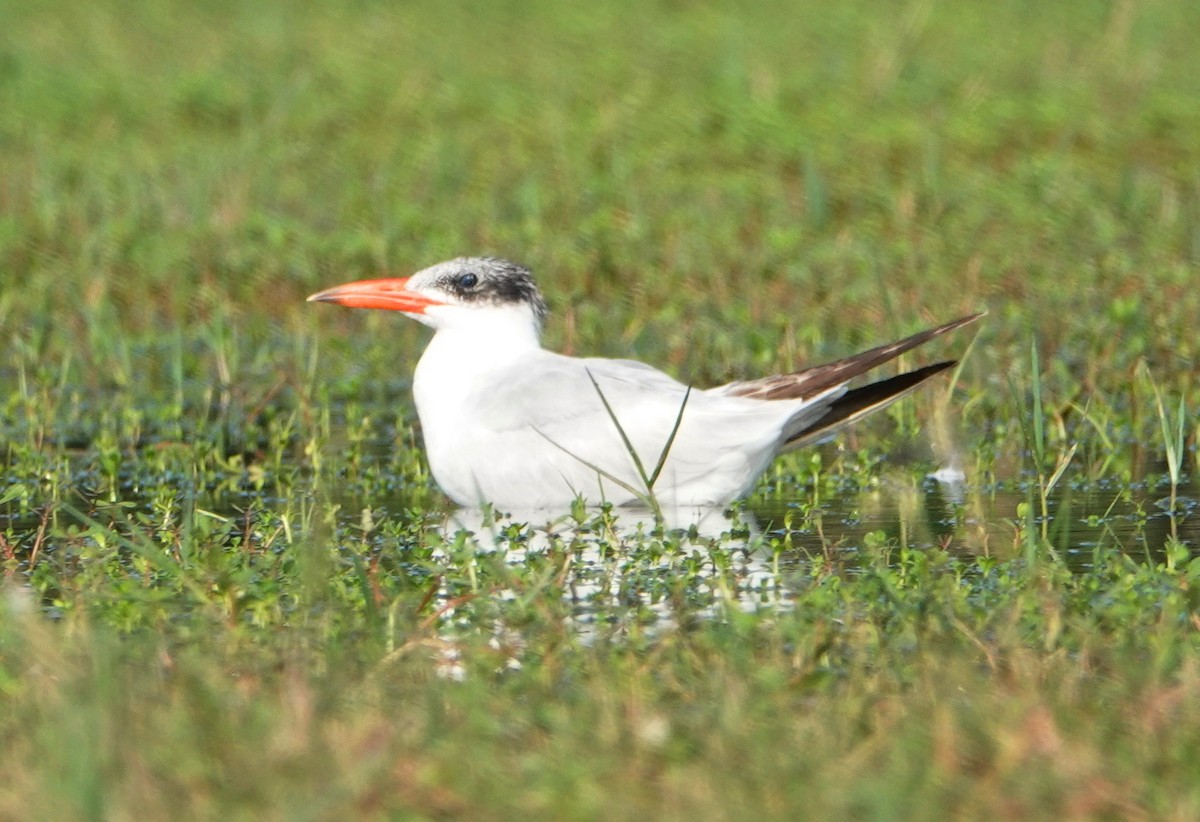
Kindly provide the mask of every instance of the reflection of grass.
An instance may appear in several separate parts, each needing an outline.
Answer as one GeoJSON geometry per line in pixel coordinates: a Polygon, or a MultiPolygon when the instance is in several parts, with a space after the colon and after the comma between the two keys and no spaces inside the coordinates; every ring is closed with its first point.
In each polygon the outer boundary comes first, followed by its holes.
{"type": "MultiPolygon", "coordinates": [[[[1200,110],[1194,104],[1196,3],[1120,4],[687,4],[188,4],[8,3],[0,13],[0,733],[5,744],[0,817],[239,815],[480,816],[796,816],[1196,816],[1197,570],[1181,527],[1136,565],[1106,541],[1075,574],[1024,549],[1070,548],[1070,517],[1054,507],[1084,479],[1125,509],[1169,492],[1173,527],[1182,523],[1200,303],[1200,110]],[[686,550],[673,533],[607,534],[602,599],[575,584],[590,561],[568,537],[512,566],[432,527],[445,507],[422,461],[407,391],[422,331],[387,315],[310,311],[302,296],[347,276],[400,272],[468,251],[512,255],[533,264],[557,309],[547,342],[577,352],[645,358],[700,386],[830,358],[984,306],[992,313],[951,394],[944,435],[973,481],[954,524],[920,508],[931,400],[920,394],[826,446],[779,460],[756,501],[792,511],[796,532],[819,531],[823,548],[801,563],[787,533],[767,537],[793,609],[749,614],[730,607],[732,542],[686,550]],[[920,526],[870,534],[856,547],[824,505],[838,496],[872,502],[882,485],[898,485],[920,526]],[[986,501],[1026,495],[1031,504],[1014,551],[998,524],[969,522],[986,501]],[[583,603],[599,633],[584,644],[571,621],[583,603]],[[436,676],[451,650],[466,674],[459,683],[436,676]],[[670,631],[647,602],[670,609],[670,631]]],[[[510,524],[499,535],[520,547],[529,535],[510,524]]]]}

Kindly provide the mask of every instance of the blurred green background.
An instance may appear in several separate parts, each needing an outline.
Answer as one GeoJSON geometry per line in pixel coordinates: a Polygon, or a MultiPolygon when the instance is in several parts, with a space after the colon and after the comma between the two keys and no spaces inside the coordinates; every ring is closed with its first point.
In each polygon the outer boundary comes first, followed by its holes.
{"type": "Polygon", "coordinates": [[[0,320],[6,333],[59,360],[70,350],[79,378],[156,373],[154,356],[120,355],[113,337],[150,346],[167,329],[195,337],[214,314],[225,313],[256,348],[319,323],[395,333],[388,360],[406,372],[420,332],[392,319],[314,315],[301,297],[322,286],[383,272],[405,273],[459,253],[493,253],[533,265],[556,309],[549,342],[571,350],[644,355],[697,380],[715,379],[846,352],[847,347],[985,307],[993,312],[975,372],[1004,370],[1006,344],[1037,334],[1070,376],[1113,391],[1142,354],[1169,373],[1191,362],[1197,301],[1192,281],[1200,251],[1200,108],[1195,103],[1200,9],[1188,2],[938,3],[768,3],[729,3],[307,3],[5,2],[0,37],[0,320]]]}

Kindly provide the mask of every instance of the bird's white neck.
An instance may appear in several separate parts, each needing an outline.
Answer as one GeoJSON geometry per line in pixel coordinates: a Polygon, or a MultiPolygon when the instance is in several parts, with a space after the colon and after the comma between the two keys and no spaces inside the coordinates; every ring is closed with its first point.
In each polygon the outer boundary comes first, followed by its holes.
{"type": "Polygon", "coordinates": [[[436,308],[427,312],[436,322],[437,331],[423,359],[435,351],[440,357],[465,358],[475,362],[502,362],[527,351],[540,348],[539,329],[531,311],[525,305],[488,308],[484,310],[465,312],[455,310],[452,316],[438,317],[436,308]]]}
{"type": "Polygon", "coordinates": [[[439,323],[438,330],[420,358],[414,377],[414,393],[419,413],[425,422],[429,414],[463,413],[462,408],[456,408],[479,382],[479,376],[495,372],[518,361],[524,356],[540,350],[539,329],[530,312],[519,307],[473,312],[468,321],[439,323]]]}

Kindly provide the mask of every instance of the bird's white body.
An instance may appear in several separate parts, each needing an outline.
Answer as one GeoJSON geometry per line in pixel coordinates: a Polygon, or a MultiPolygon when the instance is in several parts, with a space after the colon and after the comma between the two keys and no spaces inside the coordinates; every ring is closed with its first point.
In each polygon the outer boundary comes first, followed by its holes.
{"type": "Polygon", "coordinates": [[[804,371],[695,391],[652,367],[629,360],[569,357],[542,349],[538,337],[546,308],[526,268],[493,258],[461,258],[426,269],[410,278],[360,281],[324,291],[310,298],[349,306],[397,310],[436,329],[416,368],[413,391],[433,476],[446,494],[464,507],[488,503],[510,510],[563,509],[575,502],[622,504],[652,499],[661,508],[679,509],[720,506],[749,492],[775,456],[887,404],[953,363],[941,363],[848,392],[845,381],[927,340],[974,320],[970,317],[840,361],[804,371]]]}
{"type": "Polygon", "coordinates": [[[509,510],[566,507],[578,496],[592,503],[628,504],[651,493],[663,508],[721,506],[750,491],[789,434],[819,418],[839,388],[811,400],[765,401],[722,395],[718,390],[694,391],[656,369],[634,361],[567,357],[541,348],[528,317],[512,316],[510,324],[497,317],[479,324],[451,325],[437,332],[418,363],[413,388],[431,470],[440,487],[457,503],[473,506],[485,501],[509,510]],[[654,471],[665,451],[667,459],[651,488],[645,481],[654,471]],[[642,463],[639,471],[622,431],[642,463]]]}

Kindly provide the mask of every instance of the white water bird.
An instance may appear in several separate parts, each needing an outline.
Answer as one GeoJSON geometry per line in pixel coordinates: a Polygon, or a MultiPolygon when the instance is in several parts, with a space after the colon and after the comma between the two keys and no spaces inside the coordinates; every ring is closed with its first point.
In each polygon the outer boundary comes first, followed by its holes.
{"type": "Polygon", "coordinates": [[[634,360],[569,357],[541,348],[540,333],[548,311],[528,268],[502,259],[466,257],[437,264],[410,277],[355,281],[314,294],[308,300],[399,311],[433,328],[436,332],[416,366],[413,390],[431,471],[440,488],[457,503],[467,507],[488,503],[510,510],[563,509],[581,497],[589,503],[653,503],[678,509],[723,506],[750,491],[777,454],[811,443],[901,397],[956,362],[941,362],[853,389],[845,383],[915,347],[976,320],[978,313],[844,359],[791,373],[694,390],[658,370],[634,360]]]}

